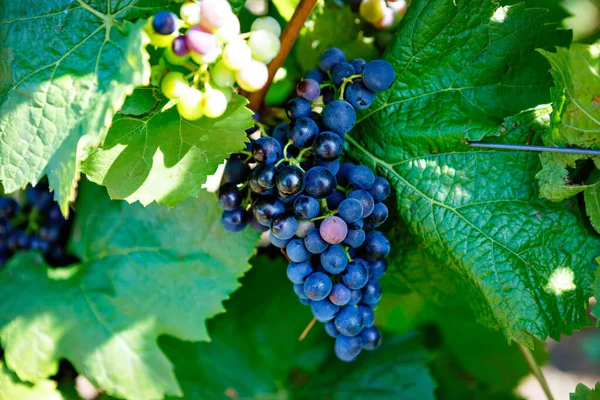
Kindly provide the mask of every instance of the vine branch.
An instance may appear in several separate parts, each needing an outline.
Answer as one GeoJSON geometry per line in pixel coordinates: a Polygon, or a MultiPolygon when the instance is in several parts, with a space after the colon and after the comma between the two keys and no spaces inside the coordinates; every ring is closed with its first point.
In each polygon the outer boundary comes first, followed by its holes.
{"type": "Polygon", "coordinates": [[[249,106],[252,110],[257,111],[261,108],[265,96],[273,80],[275,74],[287,57],[304,23],[310,14],[317,0],[301,0],[289,22],[282,33],[280,50],[278,54],[268,66],[269,76],[266,85],[259,91],[248,94],[249,106]]]}
{"type": "Polygon", "coordinates": [[[518,344],[519,349],[523,355],[531,370],[539,382],[548,400],[554,400],[551,392],[547,382],[545,378],[530,349],[520,344],[518,344]]]}

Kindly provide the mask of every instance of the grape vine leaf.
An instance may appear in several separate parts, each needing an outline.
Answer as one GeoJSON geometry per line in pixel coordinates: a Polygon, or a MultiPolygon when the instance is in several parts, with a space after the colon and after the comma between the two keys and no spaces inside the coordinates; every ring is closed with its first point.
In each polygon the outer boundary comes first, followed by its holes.
{"type": "Polygon", "coordinates": [[[593,389],[588,388],[588,387],[581,383],[577,385],[575,392],[570,394],[570,400],[600,400],[600,383],[598,381],[593,389]]]}
{"type": "Polygon", "coordinates": [[[238,280],[248,268],[247,260],[254,250],[258,235],[249,231],[236,235],[225,232],[220,223],[220,209],[213,194],[205,193],[198,198],[181,204],[175,209],[154,205],[146,208],[108,199],[103,188],[90,184],[84,184],[79,194],[72,249],[82,261],[79,265],[62,269],[48,269],[41,258],[33,254],[16,255],[0,273],[0,285],[6,289],[0,301],[0,334],[7,364],[22,380],[34,382],[56,373],[60,358],[67,359],[96,386],[111,395],[131,399],[156,399],[168,395],[182,395],[172,365],[156,344],[158,335],[170,335],[185,340],[209,340],[205,319],[224,311],[221,302],[240,286],[238,280]]]}
{"type": "Polygon", "coordinates": [[[540,198],[533,180],[540,162],[536,155],[505,151],[470,151],[464,139],[478,140],[489,135],[500,136],[507,132],[505,124],[521,129],[539,110],[533,108],[549,101],[550,76],[547,63],[536,48],[552,48],[570,37],[545,22],[545,9],[527,9],[523,4],[502,8],[489,1],[418,0],[412,3],[384,57],[395,67],[397,77],[390,90],[379,96],[372,110],[361,115],[356,130],[346,137],[351,154],[389,178],[397,194],[400,214],[418,243],[456,276],[464,278],[480,295],[472,301],[489,310],[495,323],[509,339],[531,347],[535,338],[558,337],[590,323],[584,311],[590,292],[592,258],[600,247],[600,242],[585,225],[578,207],[571,203],[551,203],[540,198]]]}
{"type": "Polygon", "coordinates": [[[143,16],[158,6],[168,4],[168,0],[126,1],[75,0],[60,0],[51,2],[14,1],[4,2],[0,16],[0,37],[4,38],[0,67],[0,130],[2,137],[0,144],[0,179],[6,192],[13,192],[29,183],[36,184],[46,174],[55,197],[65,215],[69,212],[69,202],[73,201],[80,172],[79,164],[91,149],[102,142],[114,113],[120,109],[126,97],[134,88],[147,82],[151,73],[144,48],[148,39],[141,29],[143,21],[133,24],[125,20],[143,16]]]}
{"type": "Polygon", "coordinates": [[[527,7],[532,8],[540,8],[549,10],[546,16],[546,22],[562,23],[563,20],[571,16],[571,14],[563,5],[564,0],[501,0],[499,5],[505,6],[510,5],[514,5],[518,3],[525,3],[527,7]]]}
{"type": "Polygon", "coordinates": [[[318,4],[312,12],[309,20],[301,31],[295,46],[296,59],[304,71],[313,68],[318,65],[320,54],[326,49],[333,46],[337,47],[344,51],[348,59],[357,58],[362,58],[369,61],[378,57],[380,52],[375,48],[372,38],[365,38],[361,29],[360,23],[349,7],[328,7],[318,4]]]}
{"type": "Polygon", "coordinates": [[[350,394],[360,399],[392,399],[405,398],[432,399],[435,386],[426,368],[429,357],[418,338],[387,335],[381,348],[373,352],[363,352],[355,363],[345,364],[333,358],[333,340],[325,335],[322,324],[317,323],[302,342],[297,339],[312,317],[309,308],[299,303],[285,274],[286,262],[280,258],[274,260],[261,256],[252,260],[253,268],[242,280],[242,287],[225,304],[228,312],[207,322],[212,339],[211,343],[188,343],[170,338],[161,338],[160,345],[175,363],[175,372],[185,395],[188,399],[231,398],[260,399],[265,398],[314,399],[347,399],[350,394]]]}
{"type": "MultiPolygon", "coordinates": [[[[201,194],[206,177],[214,173],[216,169],[230,153],[243,149],[247,139],[245,129],[253,127],[252,112],[245,107],[247,100],[236,95],[231,101],[225,114],[217,119],[205,118],[195,121],[188,121],[181,118],[176,108],[171,108],[161,113],[161,104],[149,114],[140,117],[121,115],[116,116],[103,145],[92,152],[82,164],[82,170],[92,181],[107,187],[110,197],[114,199],[124,199],[131,203],[137,201],[145,205],[154,201],[170,206],[174,206],[183,201],[201,194]]],[[[153,96],[150,92],[146,91],[146,96],[153,96]]]]}
{"type": "Polygon", "coordinates": [[[36,384],[21,382],[15,374],[11,371],[0,361],[0,399],[8,400],[12,399],[25,400],[64,400],[62,395],[56,388],[56,382],[49,380],[42,380],[36,384]]]}
{"type": "Polygon", "coordinates": [[[234,13],[237,14],[241,11],[244,6],[246,2],[246,0],[228,0],[228,1],[230,4],[234,13]]]}
{"type": "MultiPolygon", "coordinates": [[[[555,85],[552,89],[553,112],[552,117],[552,127],[544,134],[543,138],[546,145],[591,148],[600,148],[600,112],[598,108],[600,101],[600,43],[593,45],[575,44],[569,49],[558,48],[556,53],[540,50],[552,66],[550,70],[554,78],[555,85]]],[[[574,181],[568,169],[575,167],[578,160],[587,158],[585,156],[548,153],[541,157],[543,167],[538,174],[541,194],[550,200],[559,201],[586,190],[595,191],[597,185],[574,181]]],[[[600,165],[600,157],[591,157],[597,165],[600,165]]]]}

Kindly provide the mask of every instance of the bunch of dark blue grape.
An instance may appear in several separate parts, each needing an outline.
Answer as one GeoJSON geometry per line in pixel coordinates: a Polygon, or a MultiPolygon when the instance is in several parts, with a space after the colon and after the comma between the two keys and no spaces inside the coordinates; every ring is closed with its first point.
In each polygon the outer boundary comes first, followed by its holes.
{"type": "Polygon", "coordinates": [[[77,262],[76,258],[68,254],[65,249],[72,222],[64,218],[57,203],[53,201],[52,195],[49,191],[47,184],[42,183],[34,187],[30,187],[25,190],[22,201],[18,201],[14,197],[0,196],[0,268],[18,251],[37,251],[42,252],[47,263],[52,266],[65,266],[77,262]]]}
{"type": "MultiPolygon", "coordinates": [[[[294,285],[293,289],[303,304],[309,305],[316,320],[325,323],[325,331],[335,339],[334,353],[343,361],[353,361],[363,349],[373,350],[381,344],[381,334],[374,324],[374,309],[380,301],[382,291],[378,280],[387,270],[386,256],[390,253],[390,242],[377,228],[388,219],[388,209],[383,202],[391,192],[387,179],[378,176],[367,166],[340,162],[344,147],[345,136],[356,123],[356,109],[364,110],[373,103],[376,93],[388,89],[394,81],[394,70],[387,61],[377,60],[368,63],[358,58],[346,63],[345,53],[334,47],[321,54],[319,69],[310,70],[297,87],[297,96],[286,103],[286,112],[291,122],[277,125],[270,134],[251,141],[247,151],[232,155],[226,165],[223,182],[218,194],[219,202],[224,209],[221,221],[226,230],[237,232],[249,225],[259,231],[269,231],[271,243],[282,250],[289,260],[287,275],[294,285]]],[[[248,131],[249,135],[255,133],[256,128],[248,131]]]]}

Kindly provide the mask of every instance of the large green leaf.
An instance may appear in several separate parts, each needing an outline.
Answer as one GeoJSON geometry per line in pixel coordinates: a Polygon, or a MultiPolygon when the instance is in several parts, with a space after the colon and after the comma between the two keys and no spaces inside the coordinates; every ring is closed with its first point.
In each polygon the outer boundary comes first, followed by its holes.
{"type": "Polygon", "coordinates": [[[157,336],[166,334],[185,340],[210,340],[204,323],[207,318],[224,311],[221,302],[239,286],[238,279],[249,268],[246,261],[253,252],[257,234],[249,231],[237,235],[226,233],[219,222],[220,209],[213,194],[207,193],[172,210],[156,205],[147,208],[109,200],[102,187],[87,184],[79,197],[72,247],[83,263],[66,269],[49,269],[38,256],[31,254],[16,256],[0,274],[0,284],[5,290],[0,303],[0,334],[7,364],[23,380],[36,381],[56,373],[61,357],[70,360],[79,372],[109,394],[130,399],[153,399],[182,394],[169,361],[156,344],[157,336]]]}
{"type": "Polygon", "coordinates": [[[581,383],[577,385],[575,392],[570,394],[570,400],[600,400],[600,382],[598,382],[593,389],[588,388],[588,387],[581,383]]]}
{"type": "Polygon", "coordinates": [[[11,371],[0,361],[0,399],[5,400],[63,400],[63,397],[57,389],[56,391],[56,382],[48,380],[43,380],[34,385],[34,384],[21,382],[15,374],[11,371]]]}
{"type": "MultiPolygon", "coordinates": [[[[175,107],[161,113],[161,105],[148,115],[136,116],[120,115],[116,117],[102,147],[92,152],[82,165],[82,169],[92,181],[107,187],[110,196],[114,199],[124,199],[130,202],[140,201],[144,206],[154,201],[172,206],[190,198],[200,195],[207,176],[212,174],[228,155],[243,148],[247,138],[245,130],[253,125],[252,112],[244,107],[248,101],[240,96],[235,96],[224,115],[216,119],[204,118],[193,122],[182,119],[175,107]]],[[[152,92],[144,91],[147,97],[153,98],[152,92]]]]}
{"type": "Polygon", "coordinates": [[[396,399],[400,398],[433,399],[434,384],[426,368],[428,357],[418,339],[411,337],[401,338],[386,334],[383,346],[378,350],[361,354],[355,362],[346,364],[333,358],[333,340],[324,334],[323,326],[319,322],[302,342],[297,339],[312,317],[309,308],[300,304],[285,276],[286,263],[279,257],[277,261],[262,257],[254,259],[252,271],[242,280],[243,285],[225,305],[229,312],[208,322],[212,341],[208,343],[187,343],[169,338],[161,339],[161,346],[175,363],[175,372],[185,394],[184,398],[203,399],[241,398],[246,399],[282,398],[291,399],[396,399]]]}
{"type": "Polygon", "coordinates": [[[584,224],[579,207],[570,203],[550,203],[539,198],[533,178],[540,165],[537,156],[527,153],[491,151],[470,151],[463,138],[480,139],[485,136],[528,131],[534,117],[546,113],[545,109],[525,111],[549,100],[550,76],[544,59],[536,50],[564,42],[563,34],[544,22],[545,10],[527,9],[523,4],[498,8],[490,1],[417,0],[413,2],[385,56],[394,65],[397,75],[392,88],[379,97],[372,110],[361,117],[356,131],[347,137],[351,154],[389,178],[396,192],[400,214],[418,243],[456,276],[462,277],[479,295],[468,300],[478,307],[488,309],[494,321],[509,339],[533,347],[533,338],[559,337],[590,323],[584,311],[590,294],[591,277],[588,271],[600,242],[584,224]]]}
{"type": "Polygon", "coordinates": [[[0,130],[2,137],[0,144],[0,179],[6,192],[12,192],[30,183],[36,184],[46,174],[63,212],[68,214],[68,203],[74,199],[76,186],[79,179],[79,164],[91,149],[102,142],[114,113],[120,109],[126,97],[134,88],[148,81],[150,69],[144,49],[147,39],[141,30],[142,21],[135,25],[124,20],[144,16],[158,6],[169,4],[167,0],[82,0],[60,0],[49,2],[25,0],[3,2],[0,18],[0,35],[3,39],[0,68],[0,130]]]}
{"type": "MultiPolygon", "coordinates": [[[[593,45],[574,44],[569,50],[558,48],[556,53],[541,51],[551,64],[551,72],[556,85],[552,90],[553,111],[552,116],[552,126],[543,136],[545,144],[553,146],[563,146],[590,148],[600,148],[600,113],[598,106],[600,99],[600,43],[593,45]]],[[[596,183],[590,184],[575,181],[570,175],[568,168],[575,168],[577,160],[587,158],[583,156],[548,153],[541,157],[543,167],[537,176],[540,181],[541,194],[550,200],[559,201],[572,196],[587,189],[591,192],[597,191],[596,183]]],[[[598,157],[594,157],[595,164],[600,166],[598,157]]],[[[593,208],[598,208],[593,204],[589,205],[593,208]]],[[[586,197],[593,196],[590,192],[586,197]]]]}

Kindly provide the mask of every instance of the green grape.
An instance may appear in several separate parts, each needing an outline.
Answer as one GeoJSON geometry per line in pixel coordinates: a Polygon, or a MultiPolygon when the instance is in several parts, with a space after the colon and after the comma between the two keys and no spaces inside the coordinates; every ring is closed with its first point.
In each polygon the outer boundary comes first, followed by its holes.
{"type": "Polygon", "coordinates": [[[164,58],[170,63],[174,65],[182,65],[189,59],[190,55],[180,56],[174,53],[172,46],[167,46],[163,54],[164,58]]]}
{"type": "Polygon", "coordinates": [[[196,88],[190,87],[181,95],[177,104],[177,108],[180,114],[184,119],[192,121],[199,119],[203,116],[202,100],[203,94],[196,88]]]}
{"type": "Polygon", "coordinates": [[[147,34],[150,39],[150,44],[156,47],[167,47],[171,45],[173,41],[179,34],[178,30],[168,35],[164,35],[156,33],[152,25],[153,17],[148,18],[148,22],[144,28],[145,33],[147,34]]]}
{"type": "Polygon", "coordinates": [[[172,71],[165,75],[162,80],[161,85],[161,90],[164,95],[169,99],[176,99],[183,95],[189,88],[189,85],[183,74],[179,72],[172,71]]]}
{"type": "Polygon", "coordinates": [[[251,31],[265,30],[270,32],[280,38],[281,32],[281,28],[278,22],[274,19],[275,18],[268,16],[258,18],[252,23],[251,27],[251,31]]]}
{"type": "Polygon", "coordinates": [[[222,92],[225,96],[227,100],[227,102],[228,104],[233,95],[233,88],[230,86],[223,87],[219,86],[214,82],[211,82],[211,86],[217,89],[222,92]]]}
{"type": "Polygon", "coordinates": [[[193,61],[199,64],[211,64],[215,62],[217,58],[221,55],[222,51],[221,47],[216,47],[216,48],[208,53],[203,55],[193,52],[191,52],[191,57],[193,61]]]}
{"type": "Polygon", "coordinates": [[[181,18],[187,26],[191,26],[199,24],[201,15],[200,9],[200,5],[198,3],[191,1],[187,1],[182,4],[181,8],[179,13],[181,18]]]}
{"type": "Polygon", "coordinates": [[[359,12],[362,17],[367,21],[371,23],[375,23],[379,21],[383,18],[384,14],[384,9],[386,8],[386,4],[384,0],[363,0],[360,5],[359,12]]]}
{"type": "Polygon", "coordinates": [[[235,81],[235,72],[228,68],[222,60],[213,65],[211,72],[211,76],[214,81],[218,86],[223,87],[228,87],[232,85],[235,81]]]}
{"type": "Polygon", "coordinates": [[[248,92],[254,92],[263,88],[268,79],[268,70],[265,64],[256,60],[252,60],[242,68],[236,72],[236,80],[239,86],[244,90],[248,92]]]}
{"type": "Polygon", "coordinates": [[[235,14],[232,13],[227,15],[224,19],[224,23],[215,33],[218,38],[224,42],[227,43],[235,39],[239,36],[240,32],[240,22],[235,14]]]}
{"type": "Polygon", "coordinates": [[[221,116],[226,111],[228,102],[227,98],[224,93],[219,90],[211,88],[207,88],[207,89],[203,95],[202,102],[202,106],[205,116],[211,118],[217,118],[221,116]]]}
{"type": "Polygon", "coordinates": [[[280,49],[280,42],[279,37],[267,30],[258,30],[252,32],[248,42],[250,48],[254,59],[267,64],[277,55],[280,49]]]}
{"type": "Polygon", "coordinates": [[[223,51],[223,61],[229,69],[236,71],[246,65],[251,61],[252,57],[252,52],[250,48],[244,40],[240,39],[236,39],[228,43],[225,47],[223,51]]]}

